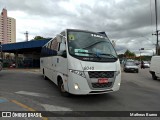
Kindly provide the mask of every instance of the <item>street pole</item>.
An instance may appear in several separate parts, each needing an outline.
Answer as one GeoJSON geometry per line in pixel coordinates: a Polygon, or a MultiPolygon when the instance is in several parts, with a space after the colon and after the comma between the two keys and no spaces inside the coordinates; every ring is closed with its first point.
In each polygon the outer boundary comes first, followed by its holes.
{"type": "Polygon", "coordinates": [[[158,31],[159,33],[158,29],[157,16],[158,12],[157,11],[157,0],[155,0],[155,10],[156,22],[156,34],[157,38],[156,47],[156,55],[158,55],[158,47],[159,49],[158,40],[158,31]]]}
{"type": "Polygon", "coordinates": [[[29,34],[27,30],[24,34],[25,34],[26,40],[27,42],[28,40],[28,34],[29,34]]]}
{"type": "Polygon", "coordinates": [[[141,61],[141,49],[139,49],[140,53],[140,63],[141,61]]]}

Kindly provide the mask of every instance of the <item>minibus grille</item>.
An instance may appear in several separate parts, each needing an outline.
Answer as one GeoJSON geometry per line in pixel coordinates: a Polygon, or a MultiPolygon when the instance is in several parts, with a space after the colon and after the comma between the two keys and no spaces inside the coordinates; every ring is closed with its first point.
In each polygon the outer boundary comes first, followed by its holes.
{"type": "Polygon", "coordinates": [[[109,82],[107,83],[102,84],[98,83],[92,83],[92,87],[95,88],[108,88],[112,86],[112,82],[109,82]]]}
{"type": "Polygon", "coordinates": [[[114,76],[114,71],[88,71],[89,77],[92,78],[113,78],[114,76]]]}

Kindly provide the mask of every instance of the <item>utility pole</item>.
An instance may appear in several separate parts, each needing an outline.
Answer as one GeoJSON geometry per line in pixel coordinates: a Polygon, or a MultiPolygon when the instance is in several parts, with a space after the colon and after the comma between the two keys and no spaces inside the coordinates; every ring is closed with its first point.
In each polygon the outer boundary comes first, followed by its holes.
{"type": "Polygon", "coordinates": [[[151,35],[156,35],[157,36],[156,47],[156,55],[159,55],[158,51],[159,49],[159,44],[158,41],[159,43],[158,38],[159,33],[158,26],[157,20],[158,22],[157,17],[158,19],[157,14],[158,16],[157,7],[157,0],[155,0],[155,9],[156,23],[156,33],[151,35]]]}
{"type": "Polygon", "coordinates": [[[140,54],[139,58],[140,56],[140,63],[141,61],[141,49],[139,49],[140,54]]]}
{"type": "Polygon", "coordinates": [[[25,34],[26,40],[27,42],[28,40],[28,34],[29,34],[27,30],[24,34],[25,34]]]}

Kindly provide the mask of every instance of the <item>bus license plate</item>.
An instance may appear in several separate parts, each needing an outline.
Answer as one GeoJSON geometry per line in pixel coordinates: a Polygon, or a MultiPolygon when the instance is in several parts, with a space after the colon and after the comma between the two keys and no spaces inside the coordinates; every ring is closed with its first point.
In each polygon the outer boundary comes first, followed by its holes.
{"type": "Polygon", "coordinates": [[[103,84],[104,83],[108,83],[108,79],[106,78],[100,78],[99,80],[98,78],[98,83],[103,84]]]}

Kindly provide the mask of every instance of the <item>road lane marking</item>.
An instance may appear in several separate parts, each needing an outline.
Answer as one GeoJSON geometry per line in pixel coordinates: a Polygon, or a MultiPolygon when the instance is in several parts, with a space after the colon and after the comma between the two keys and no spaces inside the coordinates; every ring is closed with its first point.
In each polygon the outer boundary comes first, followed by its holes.
{"type": "Polygon", "coordinates": [[[8,102],[8,100],[6,98],[0,97],[0,103],[8,102]]]}
{"type": "Polygon", "coordinates": [[[33,96],[38,97],[42,97],[49,98],[49,96],[45,94],[32,92],[23,91],[19,91],[14,93],[25,95],[33,96]]]}
{"type": "Polygon", "coordinates": [[[46,111],[72,111],[72,109],[64,107],[51,105],[47,104],[42,104],[40,105],[44,107],[46,111]]]}
{"type": "MultiPolygon", "coordinates": [[[[27,109],[29,111],[36,112],[36,110],[26,105],[19,102],[15,100],[11,100],[11,102],[12,102],[23,108],[27,109]]],[[[47,117],[43,117],[40,119],[44,120],[48,120],[48,118],[47,117]]]]}
{"type": "Polygon", "coordinates": [[[0,103],[7,102],[7,100],[1,99],[0,98],[0,103]]]}
{"type": "Polygon", "coordinates": [[[34,109],[23,104],[15,100],[12,100],[10,101],[26,109],[30,111],[37,111],[35,110],[34,109]]]}

